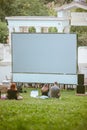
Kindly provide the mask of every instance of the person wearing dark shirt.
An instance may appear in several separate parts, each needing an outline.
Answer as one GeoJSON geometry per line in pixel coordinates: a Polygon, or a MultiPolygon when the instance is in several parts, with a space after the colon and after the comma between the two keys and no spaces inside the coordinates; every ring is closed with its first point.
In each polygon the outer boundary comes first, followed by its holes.
{"type": "Polygon", "coordinates": [[[42,95],[47,96],[48,96],[49,89],[49,85],[47,84],[43,85],[43,87],[41,89],[41,91],[42,95]]]}
{"type": "Polygon", "coordinates": [[[16,99],[17,101],[18,94],[17,87],[16,89],[16,84],[15,83],[11,83],[10,87],[11,88],[7,90],[7,98],[10,99],[16,99]]]}

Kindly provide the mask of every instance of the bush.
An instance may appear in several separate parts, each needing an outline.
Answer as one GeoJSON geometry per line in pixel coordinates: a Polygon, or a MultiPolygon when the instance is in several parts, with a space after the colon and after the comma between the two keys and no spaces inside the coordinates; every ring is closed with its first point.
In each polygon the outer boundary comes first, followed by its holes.
{"type": "Polygon", "coordinates": [[[7,25],[5,22],[1,22],[0,20],[0,43],[6,43],[7,38],[8,34],[8,30],[7,25]]]}
{"type": "Polygon", "coordinates": [[[72,26],[70,30],[71,33],[76,33],[78,37],[77,36],[78,40],[77,39],[78,42],[78,46],[87,46],[87,27],[85,26],[72,26]]]}
{"type": "Polygon", "coordinates": [[[57,33],[58,31],[56,27],[49,27],[48,32],[51,33],[57,33]]]}
{"type": "Polygon", "coordinates": [[[27,30],[31,33],[35,33],[36,31],[35,27],[31,27],[27,30]]]}

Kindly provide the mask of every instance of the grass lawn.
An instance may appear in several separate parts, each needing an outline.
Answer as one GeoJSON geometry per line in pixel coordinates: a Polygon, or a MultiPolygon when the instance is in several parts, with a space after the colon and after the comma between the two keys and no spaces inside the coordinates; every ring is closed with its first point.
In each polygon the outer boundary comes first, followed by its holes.
{"type": "Polygon", "coordinates": [[[48,99],[44,99],[34,98],[30,97],[30,94],[31,88],[28,88],[27,93],[22,93],[21,95],[23,96],[23,100],[0,100],[0,130],[87,130],[87,96],[77,96],[75,95],[76,91],[72,90],[61,90],[61,99],[55,99],[50,98],[48,99]]]}

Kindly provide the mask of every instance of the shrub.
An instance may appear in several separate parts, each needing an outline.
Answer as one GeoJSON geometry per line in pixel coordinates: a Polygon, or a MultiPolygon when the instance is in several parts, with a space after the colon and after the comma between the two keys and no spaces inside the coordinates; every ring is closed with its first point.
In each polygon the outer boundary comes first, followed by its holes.
{"type": "Polygon", "coordinates": [[[7,38],[8,34],[8,30],[7,25],[5,22],[1,22],[0,20],[0,42],[2,43],[6,43],[7,38]]]}

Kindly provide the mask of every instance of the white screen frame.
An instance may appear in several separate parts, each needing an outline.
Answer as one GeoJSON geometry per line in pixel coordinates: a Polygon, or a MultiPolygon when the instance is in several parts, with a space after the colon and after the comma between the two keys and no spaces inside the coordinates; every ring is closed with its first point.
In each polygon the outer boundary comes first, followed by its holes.
{"type": "MultiPolygon", "coordinates": [[[[76,75],[77,73],[77,38],[76,34],[61,34],[55,33],[57,34],[52,34],[44,33],[46,34],[36,33],[32,34],[28,33],[12,33],[12,67],[13,81],[19,81],[23,80],[23,77],[21,80],[20,75],[20,74],[23,75],[25,74],[29,76],[33,74],[37,74],[31,82],[34,82],[35,82],[35,78],[38,75],[43,75],[42,78],[44,78],[44,74],[47,75],[54,75],[54,77],[57,75],[76,75]],[[15,74],[18,77],[16,78],[15,79],[15,74]],[[18,78],[19,76],[19,80],[18,78]]],[[[23,81],[27,82],[29,82],[31,81],[27,78],[27,81],[24,77],[25,80],[23,81]]],[[[48,82],[50,81],[48,77],[48,82]]],[[[45,80],[43,81],[44,82],[45,82],[45,80]]],[[[36,81],[37,83],[37,79],[36,81]]],[[[40,80],[42,81],[41,79],[40,80]]],[[[40,82],[39,80],[38,81],[40,82]]]]}

